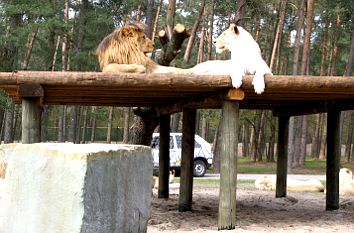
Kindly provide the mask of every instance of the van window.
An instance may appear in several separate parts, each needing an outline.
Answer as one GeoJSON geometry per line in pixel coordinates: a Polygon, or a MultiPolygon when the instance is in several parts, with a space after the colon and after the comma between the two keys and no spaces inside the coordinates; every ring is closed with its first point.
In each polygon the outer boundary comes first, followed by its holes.
{"type": "MultiPolygon", "coordinates": [[[[182,136],[178,135],[174,136],[176,137],[177,146],[180,150],[182,146],[182,136]]],[[[195,140],[195,148],[201,148],[201,145],[197,142],[195,140]]]]}
{"type": "Polygon", "coordinates": [[[182,136],[178,135],[174,136],[176,137],[177,147],[179,149],[181,149],[182,143],[182,136]]]}
{"type": "MultiPolygon", "coordinates": [[[[154,137],[151,144],[152,148],[154,148],[158,149],[159,147],[159,136],[155,137],[154,137]]],[[[171,149],[173,149],[174,145],[173,144],[173,138],[174,137],[170,136],[169,147],[171,149]]]]}
{"type": "Polygon", "coordinates": [[[173,138],[174,137],[170,136],[170,140],[169,145],[170,149],[173,149],[174,147],[173,138]]]}
{"type": "Polygon", "coordinates": [[[196,140],[195,143],[195,148],[201,148],[201,146],[196,140]]]}

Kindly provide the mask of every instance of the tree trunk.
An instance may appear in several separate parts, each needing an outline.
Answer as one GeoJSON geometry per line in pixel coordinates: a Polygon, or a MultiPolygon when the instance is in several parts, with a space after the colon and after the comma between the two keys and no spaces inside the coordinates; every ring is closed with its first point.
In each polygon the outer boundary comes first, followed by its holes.
{"type": "Polygon", "coordinates": [[[341,28],[340,21],[340,17],[338,13],[337,15],[336,22],[336,26],[333,41],[332,59],[332,60],[330,68],[330,76],[332,76],[336,75],[336,66],[338,54],[338,50],[339,50],[337,43],[338,39],[338,35],[342,29],[341,28]]]}
{"type": "Polygon", "coordinates": [[[123,143],[127,144],[129,141],[129,126],[130,114],[131,108],[127,107],[125,107],[123,108],[124,122],[123,139],[123,143]]]}
{"type": "Polygon", "coordinates": [[[185,52],[184,56],[184,60],[187,62],[189,62],[190,56],[193,46],[198,28],[204,11],[205,5],[206,0],[203,0],[199,9],[199,12],[195,20],[194,26],[193,26],[190,38],[189,39],[185,52]]]}
{"type": "Polygon", "coordinates": [[[145,25],[146,23],[146,30],[145,32],[147,36],[151,39],[153,39],[152,36],[153,26],[154,10],[153,11],[154,7],[155,0],[147,0],[146,18],[145,25]]]}
{"type": "Polygon", "coordinates": [[[320,76],[323,76],[324,74],[326,60],[326,56],[328,47],[328,35],[329,21],[327,17],[326,16],[324,20],[325,24],[323,31],[323,41],[322,48],[321,59],[320,72],[320,76]]]}
{"type": "Polygon", "coordinates": [[[319,148],[318,144],[319,145],[320,127],[320,120],[321,116],[320,114],[316,114],[315,118],[316,118],[314,131],[313,134],[311,149],[311,154],[312,158],[318,158],[319,148]]]}
{"type": "Polygon", "coordinates": [[[215,0],[211,0],[210,12],[209,17],[210,17],[209,21],[208,38],[208,51],[207,60],[211,60],[212,58],[213,40],[212,36],[213,36],[214,17],[215,11],[215,5],[216,1],[215,0]]]}
{"type": "Polygon", "coordinates": [[[77,117],[76,132],[77,132],[76,134],[76,138],[75,142],[76,144],[80,144],[81,138],[81,118],[83,114],[83,107],[79,106],[77,106],[77,117]]]}
{"type": "Polygon", "coordinates": [[[7,108],[5,116],[5,120],[4,137],[4,142],[5,144],[10,143],[12,143],[14,139],[13,136],[14,134],[13,129],[14,111],[14,104],[12,99],[11,98],[7,98],[7,108]]]}
{"type": "Polygon", "coordinates": [[[327,143],[326,139],[327,135],[327,129],[326,124],[327,126],[327,122],[326,118],[327,120],[326,114],[323,114],[322,132],[321,139],[321,144],[319,158],[321,159],[325,159],[326,157],[326,151],[327,143]]]}
{"type": "MultiPolygon", "coordinates": [[[[294,50],[293,69],[293,75],[297,75],[298,73],[298,65],[299,59],[300,45],[301,31],[303,26],[304,18],[304,6],[305,0],[299,0],[298,15],[298,22],[296,31],[296,35],[294,45],[294,50]]],[[[291,144],[290,142],[289,145],[291,144]]]]}
{"type": "Polygon", "coordinates": [[[267,162],[273,162],[275,161],[274,156],[275,158],[275,147],[276,129],[275,125],[276,123],[276,118],[274,117],[272,117],[271,124],[271,130],[269,140],[269,146],[267,162]]]}
{"type": "Polygon", "coordinates": [[[168,7],[166,17],[166,29],[168,38],[171,40],[173,32],[174,24],[174,20],[176,5],[176,0],[169,0],[168,3],[168,7]]]}
{"type": "Polygon", "coordinates": [[[160,41],[163,46],[161,52],[157,58],[156,60],[158,64],[166,66],[168,66],[173,59],[181,52],[182,45],[185,39],[189,37],[190,35],[188,31],[186,30],[185,26],[181,24],[177,24],[174,28],[173,34],[171,39],[170,39],[166,36],[166,32],[162,30],[162,31],[159,32],[159,37],[160,41]]]}
{"type": "Polygon", "coordinates": [[[201,130],[201,134],[200,136],[205,139],[207,139],[207,120],[203,115],[202,117],[201,130]]]}
{"type": "Polygon", "coordinates": [[[257,143],[257,161],[261,162],[262,160],[263,162],[263,145],[265,126],[265,110],[262,110],[261,113],[259,128],[258,132],[257,143]]]}
{"type": "Polygon", "coordinates": [[[89,107],[85,106],[83,108],[83,125],[82,129],[81,142],[79,143],[84,144],[86,143],[86,139],[87,125],[87,118],[88,108],[89,107]]]}
{"type": "Polygon", "coordinates": [[[96,108],[98,107],[92,107],[91,112],[91,135],[90,139],[91,143],[95,142],[95,138],[96,124],[96,108]]]}
{"type": "Polygon", "coordinates": [[[164,0],[160,0],[160,2],[157,8],[156,15],[154,21],[153,30],[151,39],[153,40],[151,41],[154,41],[156,36],[158,25],[158,21],[162,5],[163,1],[164,0]]]}
{"type": "Polygon", "coordinates": [[[113,107],[109,107],[108,110],[109,110],[108,115],[107,133],[106,141],[107,143],[111,143],[112,136],[112,132],[113,118],[113,109],[114,111],[113,107]]]}
{"type": "Polygon", "coordinates": [[[351,151],[351,147],[353,142],[353,133],[354,129],[353,125],[354,119],[354,111],[349,111],[348,114],[348,127],[347,125],[348,132],[345,147],[345,157],[347,162],[350,162],[351,151]]]}
{"type": "Polygon", "coordinates": [[[258,143],[259,136],[260,132],[261,121],[263,113],[263,110],[257,110],[254,119],[254,134],[253,134],[251,139],[252,141],[252,147],[253,145],[252,152],[252,161],[255,162],[257,161],[258,149],[260,146],[258,143]]]}
{"type": "Polygon", "coordinates": [[[299,161],[298,165],[301,167],[303,167],[305,163],[305,158],[307,154],[306,150],[307,146],[307,116],[303,116],[302,119],[301,139],[301,144],[300,142],[301,147],[300,152],[299,161]]]}
{"type": "Polygon", "coordinates": [[[36,30],[30,34],[27,45],[27,49],[26,51],[24,60],[23,65],[23,70],[27,70],[28,68],[29,62],[32,52],[33,46],[37,36],[38,30],[38,28],[36,28],[36,30]]]}
{"type": "Polygon", "coordinates": [[[197,64],[204,62],[204,44],[205,30],[203,27],[200,34],[200,41],[198,51],[197,64]]]}
{"type": "Polygon", "coordinates": [[[295,134],[295,128],[294,130],[295,124],[295,119],[294,117],[290,117],[289,120],[289,130],[288,147],[288,155],[287,172],[289,174],[291,174],[292,170],[293,160],[295,152],[294,138],[295,134]]]}
{"type": "Polygon", "coordinates": [[[143,145],[147,145],[148,147],[151,143],[151,140],[152,134],[154,130],[158,125],[159,123],[159,119],[157,110],[153,108],[136,108],[138,109],[134,109],[134,114],[138,116],[136,121],[132,127],[131,131],[132,139],[132,144],[143,145]]]}
{"type": "Polygon", "coordinates": [[[76,130],[77,126],[77,122],[78,108],[77,106],[72,106],[70,110],[70,122],[68,136],[68,141],[71,142],[75,143],[76,139],[77,134],[76,136],[77,131],[76,130]]]}
{"type": "Polygon", "coordinates": [[[221,127],[221,120],[219,120],[218,126],[215,132],[214,140],[213,145],[213,155],[214,153],[213,162],[213,172],[216,173],[220,173],[220,161],[221,143],[221,134],[222,136],[221,127]]]}
{"type": "Polygon", "coordinates": [[[242,128],[242,157],[246,158],[248,156],[249,152],[249,146],[248,148],[249,142],[249,124],[247,120],[245,120],[243,125],[242,128]]]}
{"type": "Polygon", "coordinates": [[[302,58],[301,70],[301,74],[306,75],[310,74],[309,73],[309,70],[307,70],[307,65],[310,58],[310,42],[313,22],[314,12],[314,0],[308,0],[307,3],[307,8],[306,25],[304,39],[303,51],[302,58]]]}
{"type": "Polygon", "coordinates": [[[270,58],[269,66],[272,71],[275,61],[275,57],[277,49],[277,48],[280,49],[280,45],[281,41],[280,39],[283,28],[284,21],[285,17],[287,2],[287,0],[283,1],[280,1],[279,9],[280,13],[279,12],[279,17],[276,28],[275,35],[274,37],[272,50],[270,58]]]}
{"type": "MultiPolygon", "coordinates": [[[[351,76],[353,72],[353,67],[352,69],[354,57],[354,30],[353,30],[351,46],[349,55],[347,64],[346,69],[346,71],[345,75],[347,76],[351,76]]],[[[352,22],[352,25],[354,25],[354,22],[352,22]]]]}
{"type": "Polygon", "coordinates": [[[246,21],[244,20],[245,16],[246,4],[246,0],[237,0],[236,9],[237,7],[236,14],[236,20],[241,20],[237,22],[239,26],[245,27],[245,23],[246,21]]]}

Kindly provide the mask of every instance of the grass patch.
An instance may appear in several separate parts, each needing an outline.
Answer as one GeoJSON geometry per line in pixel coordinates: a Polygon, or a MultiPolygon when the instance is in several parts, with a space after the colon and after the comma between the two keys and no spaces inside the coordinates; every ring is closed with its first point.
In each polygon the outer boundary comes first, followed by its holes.
{"type": "MultiPolygon", "coordinates": [[[[253,174],[276,174],[276,162],[253,162],[248,158],[238,157],[237,165],[238,173],[253,174]]],[[[307,158],[304,167],[300,167],[292,168],[292,174],[305,174],[322,175],[326,175],[326,160],[321,160],[317,159],[307,158]]],[[[341,162],[340,167],[345,167],[350,169],[354,172],[354,163],[341,162]]]]}

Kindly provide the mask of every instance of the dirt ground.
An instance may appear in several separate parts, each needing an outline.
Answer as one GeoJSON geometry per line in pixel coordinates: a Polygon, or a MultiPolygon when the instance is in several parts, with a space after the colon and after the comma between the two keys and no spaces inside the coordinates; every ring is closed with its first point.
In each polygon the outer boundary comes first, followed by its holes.
{"type": "MultiPolygon", "coordinates": [[[[259,191],[249,187],[239,187],[237,190],[237,205],[236,230],[226,232],[284,232],[288,233],[317,232],[322,233],[329,232],[354,232],[354,197],[340,198],[340,209],[335,211],[325,211],[325,193],[295,192],[288,192],[288,197],[284,198],[275,198],[275,191],[259,191]]],[[[177,212],[179,187],[175,186],[170,188],[170,199],[158,199],[155,191],[152,200],[151,219],[149,220],[148,233],[163,232],[221,232],[217,230],[218,206],[218,199],[219,191],[218,187],[194,187],[192,211],[181,213],[177,212]]]]}

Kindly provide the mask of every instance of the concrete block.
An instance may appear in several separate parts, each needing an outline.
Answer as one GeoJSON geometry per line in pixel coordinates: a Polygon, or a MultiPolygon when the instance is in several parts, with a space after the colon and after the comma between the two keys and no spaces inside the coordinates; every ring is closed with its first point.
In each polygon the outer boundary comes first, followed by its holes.
{"type": "Polygon", "coordinates": [[[4,187],[4,192],[0,201],[0,233],[102,233],[125,232],[146,232],[148,219],[150,215],[152,165],[150,148],[145,146],[109,144],[87,144],[83,145],[58,143],[40,143],[38,144],[21,144],[10,150],[3,149],[7,145],[1,145],[0,150],[9,152],[7,169],[4,187]]]}

